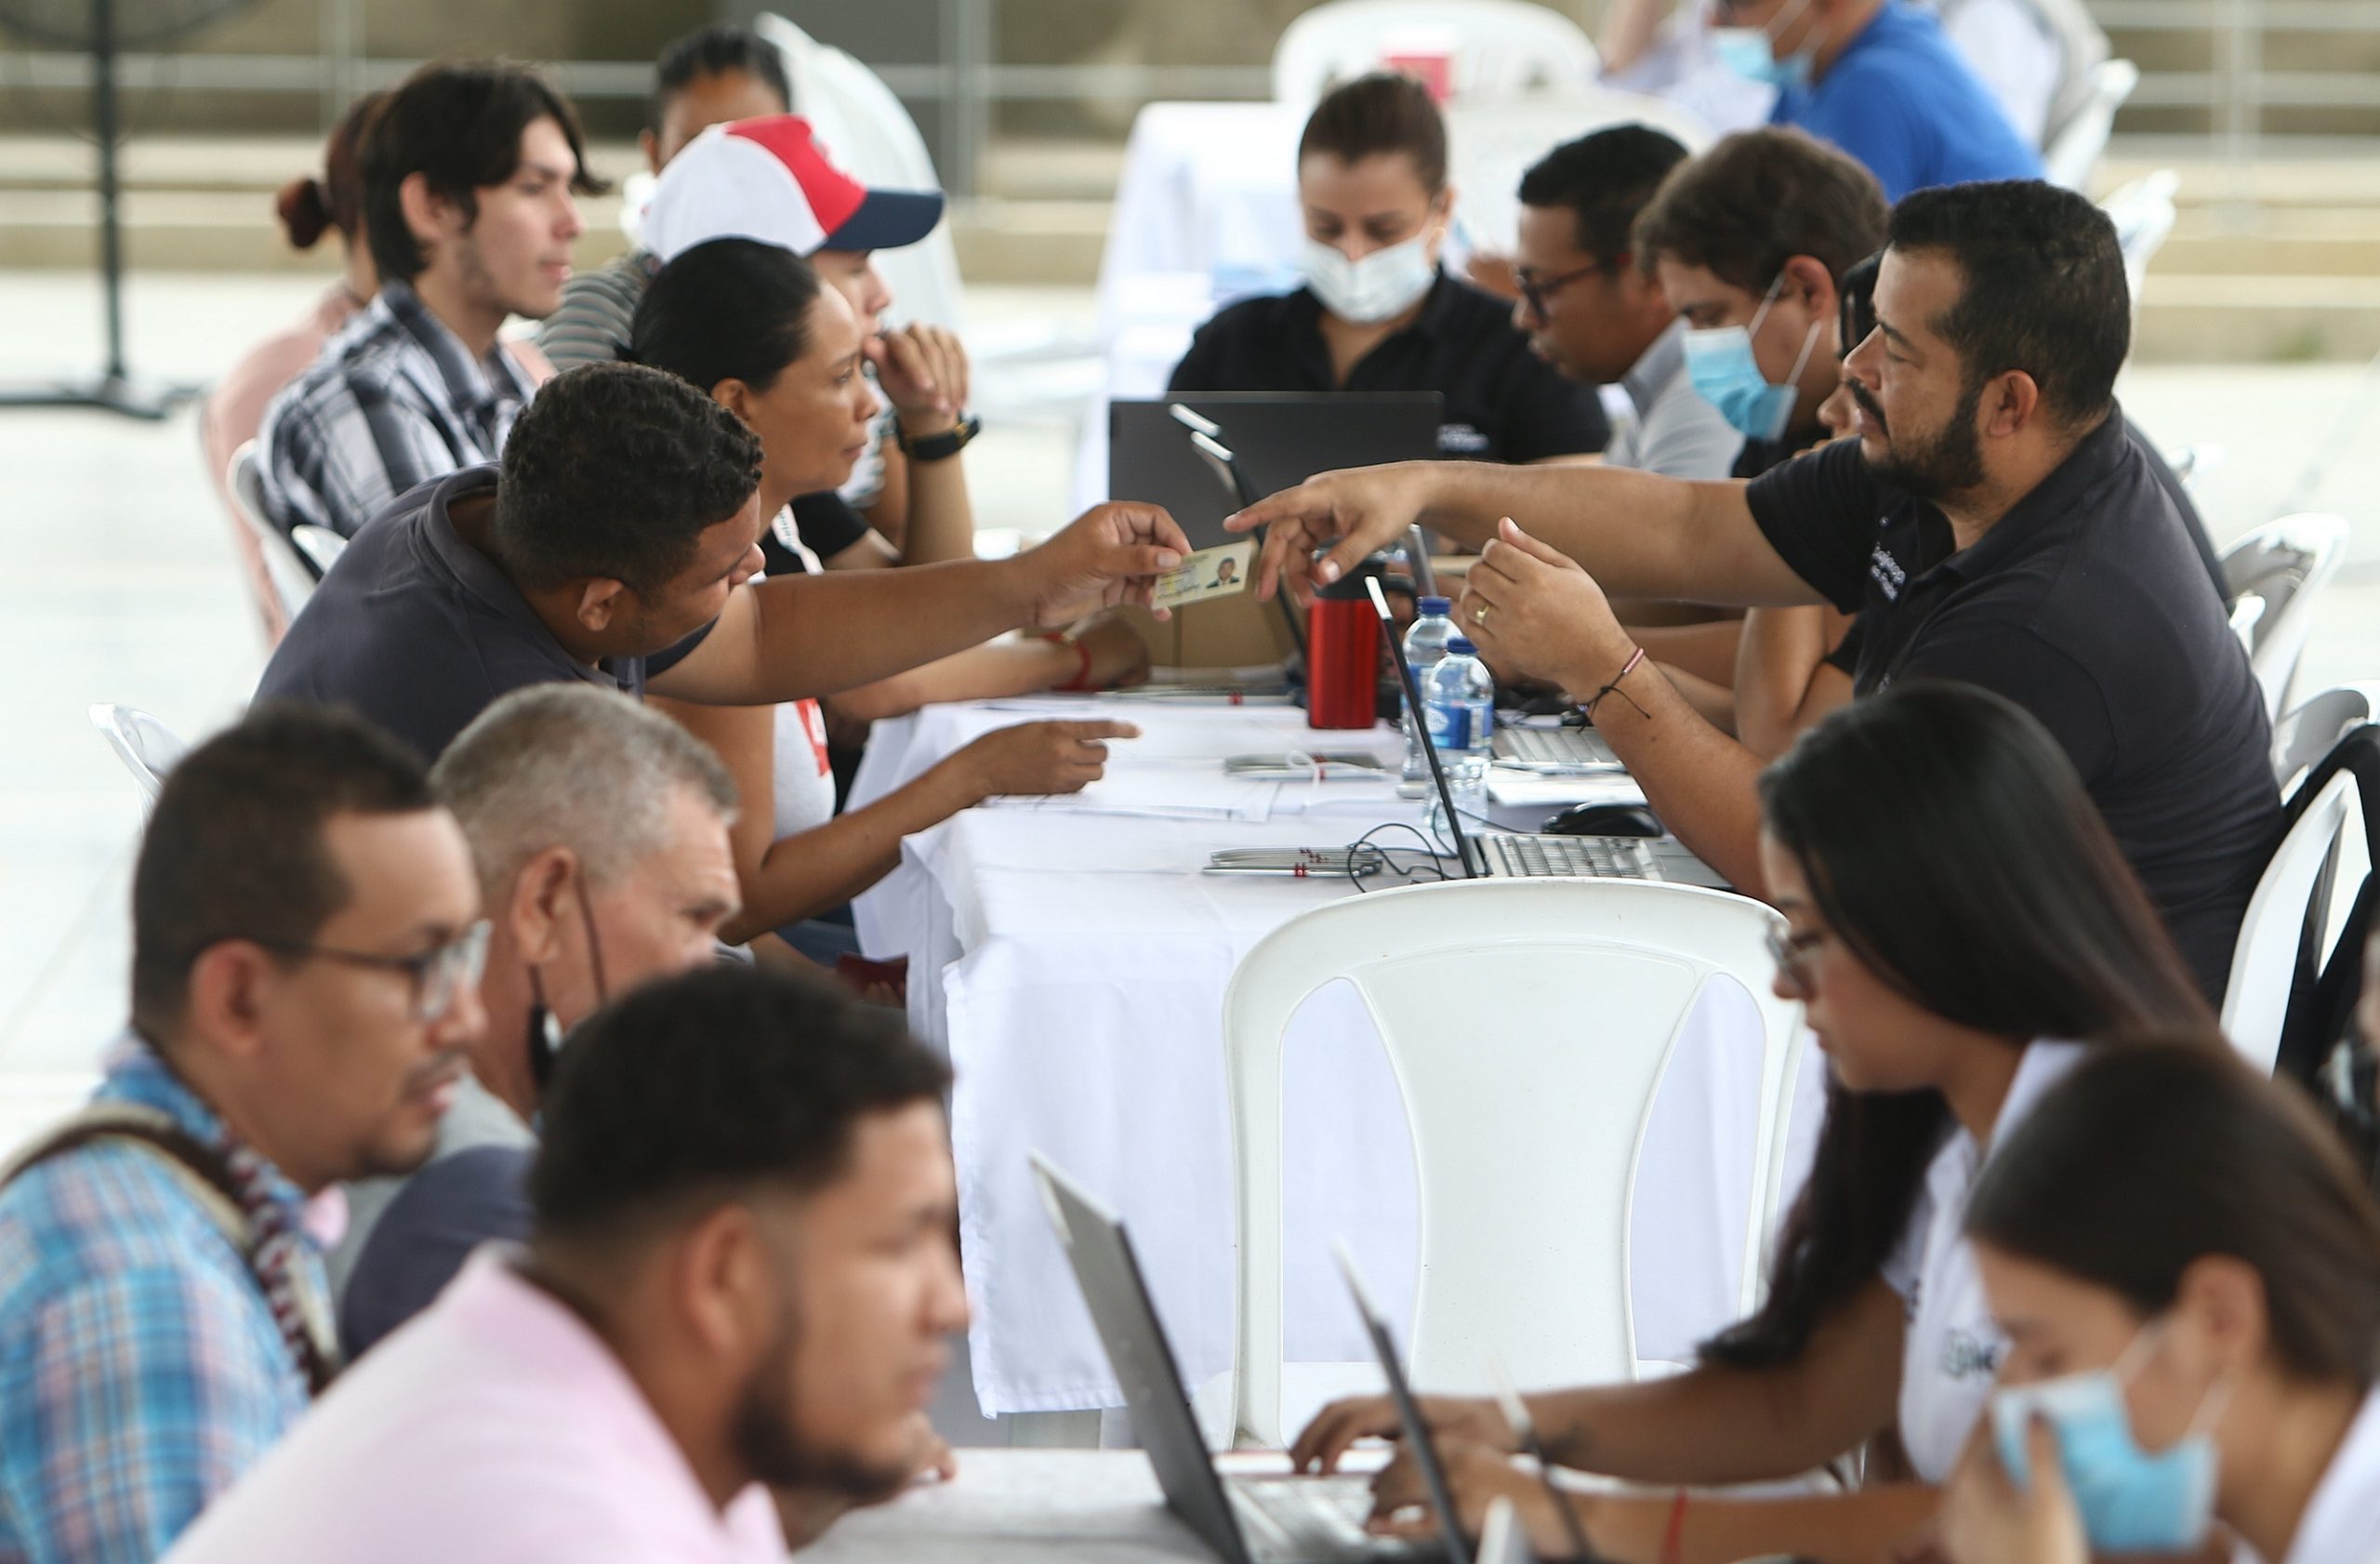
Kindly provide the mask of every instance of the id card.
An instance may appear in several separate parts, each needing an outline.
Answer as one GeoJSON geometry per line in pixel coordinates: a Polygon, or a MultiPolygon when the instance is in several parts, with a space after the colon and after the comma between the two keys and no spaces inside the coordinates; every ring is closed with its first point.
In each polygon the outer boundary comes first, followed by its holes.
{"type": "Polygon", "coordinates": [[[1153,606],[1173,608],[1239,593],[1249,586],[1256,543],[1250,540],[1195,551],[1187,555],[1179,566],[1157,579],[1153,589],[1153,606]]]}

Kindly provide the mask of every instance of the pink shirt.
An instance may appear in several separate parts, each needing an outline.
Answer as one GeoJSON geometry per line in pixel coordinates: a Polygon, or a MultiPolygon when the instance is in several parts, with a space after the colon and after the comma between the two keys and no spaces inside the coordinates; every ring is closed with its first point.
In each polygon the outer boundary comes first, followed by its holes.
{"type": "Polygon", "coordinates": [[[432,1308],[382,1344],[331,1389],[282,1445],[205,1511],[165,1557],[173,1564],[778,1564],[787,1553],[773,1504],[761,1489],[747,1490],[721,1515],[701,1488],[674,1441],[607,1346],[563,1305],[517,1274],[499,1249],[482,1249],[432,1308]]]}

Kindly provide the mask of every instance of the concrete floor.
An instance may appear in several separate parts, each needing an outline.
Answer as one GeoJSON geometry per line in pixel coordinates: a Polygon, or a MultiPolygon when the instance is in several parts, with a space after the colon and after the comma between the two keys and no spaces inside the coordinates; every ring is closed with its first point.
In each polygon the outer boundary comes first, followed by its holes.
{"type": "MultiPolygon", "coordinates": [[[[261,643],[235,567],[229,531],[201,470],[193,413],[187,407],[164,424],[139,424],[93,413],[0,410],[0,471],[15,475],[0,510],[0,644],[19,674],[0,687],[0,1129],[74,1086],[123,1014],[126,876],[139,817],[133,787],[85,719],[93,701],[137,704],[186,736],[205,733],[236,713],[260,668],[261,643]]],[[[2324,603],[2301,674],[2301,689],[2380,675],[2380,388],[2348,366],[2143,368],[2124,389],[2134,417],[2168,444],[2219,443],[2226,457],[2202,484],[2202,500],[2218,544],[2289,508],[2340,510],[2360,525],[2348,565],[2324,603]]],[[[156,378],[200,381],[304,308],[317,285],[309,277],[140,274],[129,288],[129,338],[135,368],[156,378]]],[[[99,358],[96,288],[71,273],[0,273],[0,382],[86,373],[99,358]]],[[[982,524],[1043,532],[1058,522],[1071,460],[1071,427],[1055,419],[994,425],[968,457],[982,524]]],[[[986,322],[1051,315],[1081,326],[1092,314],[1088,291],[985,289],[970,297],[971,319],[986,322]]]]}

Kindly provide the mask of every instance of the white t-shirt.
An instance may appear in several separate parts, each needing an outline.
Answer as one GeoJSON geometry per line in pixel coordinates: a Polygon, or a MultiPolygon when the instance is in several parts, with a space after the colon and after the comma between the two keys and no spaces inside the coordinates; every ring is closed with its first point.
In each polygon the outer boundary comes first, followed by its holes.
{"type": "MultiPolygon", "coordinates": [[[[1898,1409],[1901,1438],[1915,1472],[1927,1482],[1941,1483],[1953,1468],[1984,1409],[2006,1343],[1991,1318],[1963,1225],[1970,1189],[1987,1156],[1962,1127],[1948,1137],[1930,1165],[1907,1233],[1884,1267],[1884,1279],[1905,1299],[1908,1316],[1898,1409]]],[[[2025,1050],[1993,1128],[1995,1144],[2026,1117],[2043,1095],[2080,1062],[2086,1049],[2074,1043],[2036,1041],[2025,1050]]]]}
{"type": "Polygon", "coordinates": [[[2371,1564],[2380,1557],[2380,1389],[2366,1398],[2341,1447],[2321,1478],[2303,1515],[2284,1564],[2371,1564]]]}
{"type": "Polygon", "coordinates": [[[835,814],[835,788],[821,707],[813,698],[778,705],[774,730],[774,840],[780,840],[816,828],[831,820],[835,814]]]}

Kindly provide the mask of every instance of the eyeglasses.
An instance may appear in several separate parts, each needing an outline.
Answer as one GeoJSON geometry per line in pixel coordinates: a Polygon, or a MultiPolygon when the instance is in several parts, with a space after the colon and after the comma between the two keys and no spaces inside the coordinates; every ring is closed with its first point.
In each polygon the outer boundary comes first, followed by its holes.
{"type": "Polygon", "coordinates": [[[389,956],[298,942],[247,936],[256,945],[286,956],[324,960],[403,974],[412,984],[412,1018],[424,1025],[443,1019],[464,988],[477,986],[484,970],[491,934],[490,922],[483,919],[473,922],[454,939],[409,956],[389,956]]]}
{"type": "Polygon", "coordinates": [[[1552,277],[1540,277],[1525,269],[1515,272],[1514,279],[1528,311],[1540,319],[1550,319],[1549,301],[1552,296],[1575,282],[1589,276],[1615,271],[1624,260],[1624,257],[1619,260],[1597,262],[1552,277]]]}
{"type": "Polygon", "coordinates": [[[1765,935],[1767,948],[1781,976],[1797,991],[1805,993],[1812,987],[1807,966],[1808,953],[1823,942],[1826,936],[1822,930],[1789,934],[1771,928],[1765,935]]]}

